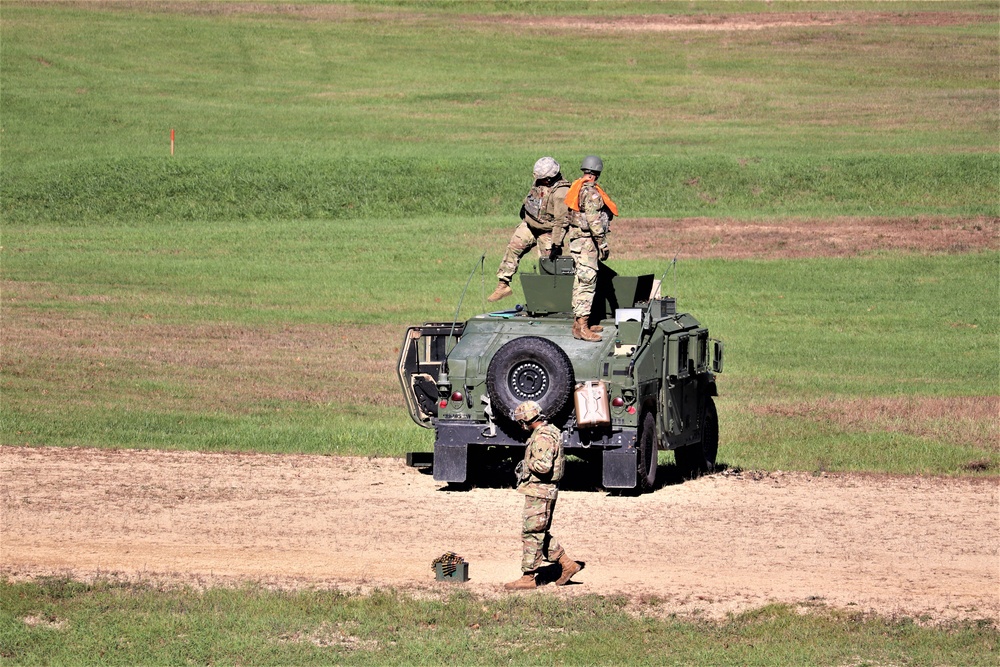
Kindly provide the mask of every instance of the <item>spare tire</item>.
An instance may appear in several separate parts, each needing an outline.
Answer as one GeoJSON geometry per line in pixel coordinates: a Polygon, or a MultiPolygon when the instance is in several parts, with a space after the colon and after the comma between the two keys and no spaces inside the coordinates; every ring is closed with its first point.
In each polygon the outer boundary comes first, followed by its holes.
{"type": "Polygon", "coordinates": [[[529,400],[538,402],[544,414],[551,417],[557,414],[566,404],[572,392],[574,381],[573,367],[568,356],[562,348],[550,340],[534,336],[526,336],[514,339],[503,345],[495,354],[489,365],[487,373],[487,388],[496,414],[502,414],[508,417],[521,402],[529,400]]]}

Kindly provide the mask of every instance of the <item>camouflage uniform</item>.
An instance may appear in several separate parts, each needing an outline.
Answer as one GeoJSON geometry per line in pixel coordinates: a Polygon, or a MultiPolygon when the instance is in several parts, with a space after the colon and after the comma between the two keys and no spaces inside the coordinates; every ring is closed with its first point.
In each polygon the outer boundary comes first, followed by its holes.
{"type": "Polygon", "coordinates": [[[599,261],[608,258],[608,250],[606,235],[609,231],[609,216],[604,212],[605,202],[594,183],[581,186],[579,197],[579,211],[570,211],[568,233],[566,237],[569,241],[569,249],[575,263],[575,276],[572,294],[572,304],[575,318],[586,318],[590,316],[593,300],[595,296],[599,261]]]}
{"type": "Polygon", "coordinates": [[[521,211],[522,221],[515,230],[509,242],[497,273],[498,281],[509,284],[517,270],[521,258],[537,244],[539,257],[548,257],[553,244],[560,245],[566,232],[566,221],[568,209],[564,200],[570,184],[564,180],[560,180],[550,186],[535,184],[525,198],[521,211]]]}
{"type": "Polygon", "coordinates": [[[525,476],[516,489],[526,496],[524,506],[522,536],[523,551],[521,568],[524,573],[532,572],[542,565],[542,561],[557,562],[564,556],[564,550],[553,537],[550,532],[554,508],[558,494],[558,483],[564,474],[565,460],[560,429],[550,424],[546,423],[533,431],[527,443],[523,465],[525,476]]]}

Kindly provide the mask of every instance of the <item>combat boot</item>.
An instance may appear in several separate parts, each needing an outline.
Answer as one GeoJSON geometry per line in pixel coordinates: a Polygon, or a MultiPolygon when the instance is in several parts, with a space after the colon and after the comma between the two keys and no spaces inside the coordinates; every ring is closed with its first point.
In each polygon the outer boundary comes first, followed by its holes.
{"type": "Polygon", "coordinates": [[[586,317],[575,317],[572,333],[574,338],[592,342],[597,342],[601,340],[601,336],[597,333],[592,332],[588,326],[586,317]]]}
{"type": "Polygon", "coordinates": [[[571,559],[564,551],[560,557],[558,562],[562,569],[561,576],[556,580],[555,585],[560,586],[566,585],[574,575],[583,569],[583,564],[571,559]]]}
{"type": "Polygon", "coordinates": [[[534,572],[525,572],[520,578],[512,582],[504,584],[504,588],[507,590],[528,590],[537,588],[534,572]]]}
{"type": "Polygon", "coordinates": [[[510,296],[514,293],[513,292],[508,283],[500,281],[492,294],[487,299],[488,302],[495,302],[510,296]]]}

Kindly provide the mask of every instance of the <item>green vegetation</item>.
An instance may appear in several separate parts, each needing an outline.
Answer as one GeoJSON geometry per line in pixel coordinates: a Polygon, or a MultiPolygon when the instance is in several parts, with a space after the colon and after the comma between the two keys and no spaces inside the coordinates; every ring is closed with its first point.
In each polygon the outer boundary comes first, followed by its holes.
{"type": "MultiPolygon", "coordinates": [[[[481,253],[487,255],[459,316],[480,311],[532,162],[544,151],[570,164],[586,153],[601,152],[609,166],[605,179],[628,216],[997,216],[996,11],[992,3],[897,3],[894,10],[920,16],[946,11],[964,20],[672,33],[647,31],[595,32],[583,41],[576,31],[519,23],[524,17],[559,14],[553,3],[309,3],[296,13],[269,4],[215,3],[162,6],[5,4],[3,18],[3,168],[0,172],[4,330],[1,438],[6,443],[397,455],[430,447],[430,433],[412,425],[403,413],[392,368],[405,324],[453,318],[460,290],[481,253]],[[597,103],[580,93],[581,81],[609,82],[597,103]],[[169,156],[169,129],[177,130],[177,155],[169,156]]],[[[997,432],[988,411],[998,392],[996,252],[929,256],[885,253],[847,259],[681,262],[680,301],[728,343],[728,367],[721,380],[722,461],[739,467],[949,473],[998,468],[997,432]]],[[[711,4],[592,2],[579,9],[586,16],[711,13],[711,4]]],[[[671,250],[660,261],[612,259],[619,272],[663,272],[671,250]]],[[[809,6],[830,13],[882,9],[876,2],[809,6]]],[[[747,4],[730,13],[796,11],[794,3],[747,4]]]]}
{"type": "MultiPolygon", "coordinates": [[[[452,318],[461,287],[483,251],[487,256],[459,316],[480,311],[532,163],[544,151],[569,163],[599,151],[609,165],[606,180],[628,216],[997,216],[996,6],[977,2],[896,4],[896,11],[928,16],[944,10],[963,19],[906,24],[887,21],[735,31],[596,31],[583,41],[576,31],[523,23],[524,17],[561,15],[552,3],[309,3],[295,13],[274,4],[215,3],[161,6],[4,4],[1,59],[4,76],[0,213],[3,217],[4,346],[2,439],[4,443],[398,455],[431,447],[430,435],[404,416],[392,368],[405,324],[452,318]],[[604,82],[597,102],[579,92],[586,81],[604,82]],[[177,153],[169,156],[169,129],[177,130],[177,153]]],[[[729,363],[721,385],[722,461],[740,467],[953,473],[998,469],[997,434],[989,410],[999,391],[997,253],[929,256],[884,253],[847,259],[681,262],[680,301],[727,341],[729,363]]],[[[711,4],[592,2],[579,9],[584,16],[711,13],[711,4]]],[[[612,259],[616,271],[662,273],[671,250],[660,261],[612,259]]],[[[832,13],[881,9],[868,2],[809,6],[832,13]]],[[[796,11],[794,3],[741,4],[740,12],[796,11]]]]}
{"type": "Polygon", "coordinates": [[[215,589],[201,593],[186,589],[168,590],[104,583],[87,585],[61,580],[43,580],[32,584],[0,583],[0,655],[8,665],[63,664],[252,664],[257,665],[368,664],[700,664],[727,665],[960,664],[969,666],[993,664],[1000,636],[989,622],[923,627],[911,617],[888,620],[816,607],[770,606],[717,623],[657,614],[658,599],[636,604],[617,597],[585,596],[564,600],[546,595],[482,599],[464,592],[420,600],[388,590],[364,596],[330,592],[271,592],[253,588],[238,590],[215,589]]]}
{"type": "MultiPolygon", "coordinates": [[[[610,1],[371,0],[356,2],[21,3],[4,1],[0,19],[2,363],[0,379],[0,443],[392,455],[430,448],[431,435],[406,418],[392,369],[405,324],[453,318],[459,294],[481,252],[487,256],[458,315],[480,311],[535,158],[552,153],[573,173],[582,155],[600,153],[608,166],[604,179],[628,217],[729,218],[960,216],[995,224],[1000,214],[997,11],[990,2],[766,2],[610,1]],[[725,14],[880,12],[892,19],[729,31],[588,30],[526,20],[676,14],[710,17],[725,14]]],[[[463,593],[421,600],[386,590],[363,596],[330,592],[196,591],[57,580],[17,583],[0,580],[0,659],[6,664],[599,664],[994,664],[999,635],[990,621],[924,628],[917,619],[882,619],[824,608],[772,606],[717,622],[658,615],[659,602],[589,596],[482,599],[463,593]]],[[[876,253],[846,258],[680,261],[679,301],[727,342],[727,369],[720,379],[721,462],[745,468],[996,475],[1000,465],[996,416],[1000,377],[1000,255],[995,246],[958,254],[876,253]]],[[[663,272],[674,252],[666,247],[658,260],[612,257],[619,273],[663,272]]]]}
{"type": "MultiPolygon", "coordinates": [[[[4,3],[0,46],[3,168],[0,172],[4,343],[0,436],[5,443],[400,455],[430,446],[430,435],[405,418],[392,370],[402,328],[407,323],[451,319],[462,286],[482,251],[488,255],[459,316],[479,311],[534,159],[549,152],[568,165],[595,151],[609,164],[605,179],[627,216],[751,218],[941,215],[994,218],[999,214],[996,7],[988,2],[894,3],[892,19],[732,31],[595,31],[586,33],[526,19],[717,13],[711,2],[441,2],[179,3],[156,5],[4,3]],[[169,155],[170,128],[177,131],[177,152],[169,155]]],[[[721,379],[722,461],[740,467],[959,473],[998,467],[997,434],[989,410],[998,395],[998,254],[992,249],[949,255],[877,253],[860,257],[757,261],[703,260],[681,262],[680,299],[728,343],[728,367],[721,379]]],[[[810,3],[809,14],[885,11],[878,2],[810,3]]],[[[726,15],[801,11],[795,2],[728,4],[726,15]]],[[[660,261],[612,258],[618,272],[662,272],[671,253],[666,248],[660,261]]]]}
{"type": "MultiPolygon", "coordinates": [[[[372,221],[346,234],[337,220],[85,227],[38,225],[8,231],[5,242],[8,312],[19,314],[6,325],[20,340],[6,349],[4,441],[15,443],[398,455],[430,447],[430,433],[413,425],[404,414],[392,367],[406,323],[451,319],[470,270],[470,247],[489,250],[485,275],[476,275],[459,317],[482,311],[509,222],[502,218],[372,221]],[[409,248],[435,239],[442,229],[452,230],[423,257],[409,248]],[[377,361],[364,372],[357,366],[370,355],[377,361]],[[243,350],[248,340],[260,349],[257,357],[243,350]],[[51,326],[67,329],[54,337],[51,326]]],[[[969,411],[970,400],[996,395],[998,314],[995,297],[996,253],[932,256],[893,253],[843,259],[680,262],[677,286],[682,306],[694,312],[728,343],[728,366],[721,378],[722,461],[740,467],[950,473],[981,459],[998,460],[991,416],[969,411]],[[865,412],[880,400],[896,401],[898,424],[879,414],[867,423],[829,412],[807,413],[788,407],[825,400],[856,401],[850,409],[865,412]],[[937,400],[948,412],[928,412],[920,398],[937,400]]],[[[619,273],[662,273],[666,264],[644,260],[612,260],[619,273]]]]}
{"type": "MultiPolygon", "coordinates": [[[[583,40],[575,31],[518,24],[510,3],[436,3],[462,15],[438,20],[424,13],[435,5],[311,5],[300,12],[206,11],[179,2],[156,12],[132,8],[4,4],[3,198],[0,210],[8,224],[114,222],[155,220],[346,219],[440,215],[492,215],[511,211],[523,193],[526,168],[544,151],[572,164],[589,151],[603,154],[622,205],[629,215],[673,215],[996,214],[998,198],[995,10],[987,3],[917,3],[909,7],[962,12],[995,20],[917,27],[893,23],[670,34],[652,31],[598,32],[583,40]],[[485,20],[469,18],[476,7],[510,12],[485,20]],[[169,157],[169,131],[177,131],[177,154],[169,157]]],[[[624,14],[652,9],[623,3],[580,3],[578,7],[624,14]]],[[[567,6],[541,3],[543,13],[563,14],[567,6]]],[[[843,2],[809,8],[840,12],[843,2]]],[[[653,13],[678,9],[669,3],[653,13]]]]}
{"type": "MultiPolygon", "coordinates": [[[[444,216],[492,216],[513,210],[524,194],[524,172],[537,158],[522,153],[512,157],[500,155],[427,161],[419,157],[279,158],[275,157],[177,158],[75,160],[4,176],[8,196],[0,212],[12,223],[54,222],[67,226],[165,220],[216,222],[237,219],[326,219],[347,220],[444,216]]],[[[807,158],[774,156],[749,160],[743,157],[616,156],[608,158],[622,205],[635,216],[700,216],[921,214],[977,215],[997,212],[1000,155],[959,155],[939,156],[883,156],[807,158]]]]}

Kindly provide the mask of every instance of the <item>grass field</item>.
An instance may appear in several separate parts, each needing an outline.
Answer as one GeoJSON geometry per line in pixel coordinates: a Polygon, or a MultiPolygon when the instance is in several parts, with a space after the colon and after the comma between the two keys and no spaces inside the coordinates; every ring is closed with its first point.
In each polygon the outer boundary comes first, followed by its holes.
{"type": "MultiPolygon", "coordinates": [[[[0,14],[0,258],[2,338],[0,441],[5,445],[140,447],[393,455],[430,448],[431,436],[406,418],[393,370],[403,328],[411,323],[452,318],[463,284],[486,252],[460,316],[480,312],[535,160],[555,155],[572,177],[582,156],[598,152],[608,165],[602,179],[623,209],[609,262],[618,273],[663,272],[677,251],[678,233],[697,222],[789,224],[820,234],[829,219],[867,219],[905,230],[922,220],[943,235],[979,233],[979,243],[898,248],[888,242],[854,253],[794,252],[794,243],[746,258],[712,235],[680,258],[676,287],[680,302],[727,342],[727,369],[720,377],[721,462],[734,467],[995,476],[1000,468],[1000,297],[997,6],[996,2],[397,2],[4,2],[0,14]],[[628,243],[629,220],[653,218],[654,239],[642,247],[628,243]]],[[[527,606],[458,597],[441,603],[387,595],[270,594],[258,591],[194,593],[8,582],[1,584],[0,650],[9,664],[235,662],[249,655],[256,664],[345,662],[605,662],[627,649],[636,663],[795,664],[988,664],[997,649],[995,627],[922,628],[910,622],[774,607],[717,624],[629,615],[612,599],[534,600],[527,606]],[[545,631],[529,626],[532,612],[556,619],[545,631]],[[529,654],[523,636],[543,647],[529,654]]]]}
{"type": "MultiPolygon", "coordinates": [[[[6,325],[5,436],[11,443],[397,454],[430,447],[429,433],[413,426],[403,412],[393,366],[405,323],[453,318],[459,291],[470,270],[467,248],[503,243],[502,218],[493,231],[481,221],[457,221],[466,238],[436,246],[427,277],[414,286],[407,282],[418,264],[401,250],[408,235],[429,238],[438,225],[432,220],[410,220],[404,226],[377,220],[353,238],[362,250],[352,251],[329,222],[243,223],[211,226],[189,223],[96,230],[36,225],[8,238],[8,309],[31,316],[11,318],[6,325]],[[371,269],[383,261],[384,247],[395,247],[384,272],[371,269]]],[[[991,293],[998,268],[994,253],[931,256],[898,254],[777,261],[694,260],[680,265],[680,300],[727,341],[730,361],[720,380],[724,462],[741,467],[953,473],[979,461],[996,461],[996,311],[991,293]]],[[[619,272],[663,272],[662,262],[638,259],[610,262],[619,272]]],[[[480,312],[485,277],[476,279],[463,314],[480,312]]]]}
{"type": "MultiPolygon", "coordinates": [[[[997,209],[996,9],[989,3],[894,3],[888,16],[880,3],[813,3],[806,21],[795,4],[734,3],[721,15],[711,4],[631,3],[309,3],[297,7],[220,2],[134,5],[41,2],[4,5],[2,190],[5,350],[2,435],[10,443],[399,454],[430,447],[429,436],[406,420],[391,369],[405,324],[452,318],[461,287],[483,251],[488,256],[461,316],[480,311],[532,164],[544,152],[570,163],[598,151],[609,164],[604,178],[628,217],[658,217],[664,231],[695,215],[724,221],[799,218],[805,228],[837,215],[902,220],[914,215],[986,229],[987,243],[942,251],[873,250],[853,256],[729,260],[724,247],[681,262],[681,302],[728,342],[730,363],[722,381],[723,461],[738,466],[955,473],[997,464],[997,209]],[[662,32],[627,23],[642,15],[680,20],[779,21],[786,27],[662,32]],[[620,22],[581,41],[564,17],[620,22]],[[177,130],[177,152],[169,155],[169,129],[177,130]]],[[[622,232],[611,264],[618,272],[663,272],[675,248],[666,230],[644,251],[632,253],[622,232]]]]}
{"type": "MultiPolygon", "coordinates": [[[[312,3],[294,11],[216,2],[133,5],[4,3],[4,219],[12,223],[110,221],[119,224],[153,220],[340,219],[458,215],[509,215],[523,195],[527,167],[543,152],[572,163],[591,151],[606,156],[606,176],[627,215],[717,215],[995,213],[997,204],[995,3],[892,3],[891,12],[930,17],[924,24],[899,20],[861,21],[855,8],[885,10],[879,3],[809,3],[809,13],[826,12],[832,24],[809,28],[812,17],[786,28],[714,31],[588,30],[586,40],[556,22],[564,14],[712,14],[712,3],[364,3],[312,3]],[[177,154],[169,156],[169,130],[177,135],[177,154]]],[[[733,3],[722,6],[737,17],[803,8],[793,3],[733,3]]]]}
{"type": "Polygon", "coordinates": [[[915,618],[886,619],[828,609],[818,604],[796,606],[774,605],[733,617],[723,623],[660,614],[656,598],[637,603],[624,597],[583,597],[565,601],[547,596],[483,599],[461,592],[438,598],[418,600],[386,590],[365,596],[326,592],[270,592],[258,589],[194,591],[51,580],[28,584],[0,583],[0,631],[7,664],[253,664],[257,665],[390,664],[609,664],[704,665],[930,664],[992,665],[1000,636],[988,623],[956,623],[936,628],[923,627],[915,618]]]}

